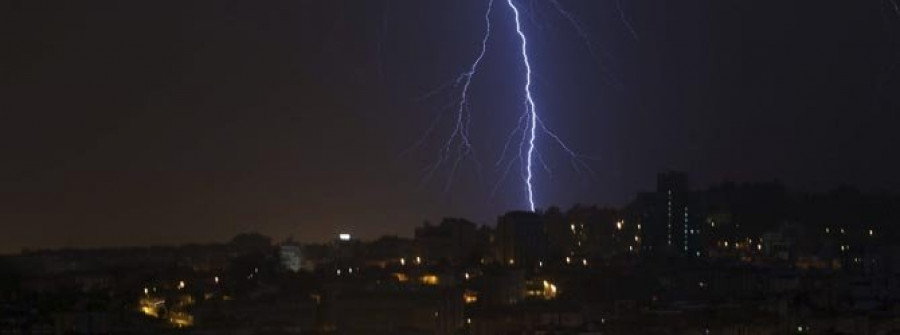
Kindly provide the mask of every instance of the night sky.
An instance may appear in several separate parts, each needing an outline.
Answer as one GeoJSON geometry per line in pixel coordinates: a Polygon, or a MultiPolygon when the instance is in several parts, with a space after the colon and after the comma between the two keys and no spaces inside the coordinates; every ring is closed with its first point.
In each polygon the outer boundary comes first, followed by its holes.
{"type": "MultiPolygon", "coordinates": [[[[33,248],[116,246],[223,241],[240,232],[257,231],[281,239],[291,236],[300,241],[322,241],[343,230],[368,239],[384,234],[408,235],[423,221],[458,215],[486,224],[506,210],[525,208],[525,194],[516,170],[491,193],[502,173],[494,164],[522,108],[523,69],[510,10],[499,0],[492,16],[494,31],[483,63],[471,86],[471,135],[481,169],[470,160],[464,161],[447,191],[448,168],[423,181],[423,173],[452,129],[446,114],[419,146],[414,146],[453,96],[451,90],[425,95],[465,71],[477,52],[484,27],[485,0],[275,1],[11,1],[0,4],[0,227],[0,253],[33,248]]],[[[900,15],[888,0],[686,0],[672,1],[558,0],[582,25],[588,41],[546,0],[520,0],[534,71],[534,94],[542,119],[572,147],[588,157],[595,176],[574,171],[566,155],[544,138],[538,145],[553,174],[537,172],[537,206],[584,204],[622,206],[639,191],[653,189],[656,173],[670,168],[688,172],[695,188],[721,181],[780,181],[799,191],[822,191],[845,183],[870,191],[900,191],[900,68],[900,15]]]]}

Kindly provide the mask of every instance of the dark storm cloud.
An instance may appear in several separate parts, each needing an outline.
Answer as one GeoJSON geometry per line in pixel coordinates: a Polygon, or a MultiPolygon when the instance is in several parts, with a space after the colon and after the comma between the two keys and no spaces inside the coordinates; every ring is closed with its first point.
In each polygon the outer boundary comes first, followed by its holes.
{"type": "MultiPolygon", "coordinates": [[[[7,1],[0,17],[4,50],[0,55],[0,129],[4,160],[0,170],[0,252],[29,247],[120,245],[220,240],[247,229],[306,240],[323,239],[345,228],[367,238],[386,233],[406,234],[420,221],[453,214],[489,223],[494,214],[524,204],[520,182],[511,178],[494,198],[487,196],[499,173],[491,167],[521,107],[521,68],[508,12],[498,7],[494,16],[496,31],[481,71],[473,83],[473,138],[485,168],[480,179],[469,163],[450,192],[443,192],[443,175],[421,185],[419,172],[436,157],[434,150],[448,131],[446,123],[415,152],[399,154],[417,140],[446,100],[415,99],[464,70],[478,46],[485,1],[392,1],[387,9],[384,1],[168,2],[55,2],[7,1]]],[[[622,204],[638,190],[652,187],[654,172],[671,167],[689,171],[700,186],[724,178],[743,180],[780,179],[799,189],[824,189],[840,183],[897,190],[900,161],[893,153],[898,137],[900,78],[888,70],[897,63],[899,19],[879,1],[604,1],[560,1],[581,23],[596,53],[548,2],[536,1],[527,14],[536,74],[535,93],[544,120],[581,152],[595,157],[596,181],[572,172],[565,157],[548,145],[541,146],[553,161],[554,177],[537,177],[541,205],[583,203],[622,204]],[[626,16],[639,39],[622,22],[626,16]]]]}

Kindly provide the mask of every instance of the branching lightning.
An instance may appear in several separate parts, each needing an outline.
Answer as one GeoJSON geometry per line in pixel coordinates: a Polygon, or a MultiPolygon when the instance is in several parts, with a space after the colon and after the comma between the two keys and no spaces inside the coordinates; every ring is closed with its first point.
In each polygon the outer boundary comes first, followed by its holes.
{"type": "MultiPolygon", "coordinates": [[[[469,133],[471,117],[469,113],[469,88],[483,58],[487,50],[487,45],[491,35],[491,22],[490,17],[493,7],[494,0],[489,0],[484,16],[485,26],[485,32],[482,38],[480,50],[466,71],[462,73],[451,83],[443,85],[436,90],[428,93],[426,97],[433,95],[437,92],[450,86],[461,87],[458,98],[454,101],[455,111],[454,127],[441,149],[437,160],[428,170],[425,179],[429,179],[450,157],[455,144],[456,146],[456,156],[451,166],[449,176],[444,189],[449,189],[459,164],[467,157],[471,157],[476,164],[480,166],[477,159],[472,155],[474,151],[469,137],[469,133]]],[[[425,135],[429,134],[440,117],[440,115],[431,125],[425,135]]],[[[423,138],[417,145],[421,144],[423,138]]]]}
{"type": "MultiPolygon", "coordinates": [[[[521,60],[525,70],[523,87],[524,109],[506,140],[496,164],[502,171],[499,181],[495,184],[491,194],[493,196],[501,182],[505,180],[514,163],[519,161],[521,174],[527,198],[527,208],[532,211],[536,211],[535,169],[543,168],[548,176],[552,176],[551,168],[538,148],[539,134],[543,134],[558,145],[571,159],[574,169],[581,174],[582,169],[592,172],[589,166],[582,160],[583,156],[575,152],[544,124],[539,115],[533,94],[533,72],[528,50],[529,45],[527,35],[523,25],[520,9],[513,0],[505,0],[514,17],[515,31],[520,43],[521,60]],[[513,140],[518,138],[518,150],[511,149],[513,140]],[[513,152],[517,152],[512,157],[507,156],[513,152]]],[[[480,164],[475,157],[472,143],[469,136],[471,118],[469,104],[469,92],[472,82],[487,51],[492,31],[491,16],[495,0],[488,0],[487,7],[484,15],[485,27],[479,51],[466,70],[447,83],[425,94],[421,99],[429,99],[439,93],[452,88],[459,88],[458,94],[452,99],[453,119],[453,129],[440,148],[437,160],[426,169],[425,180],[429,179],[441,166],[449,165],[449,177],[446,183],[445,189],[449,188],[460,163],[467,158],[471,158],[480,169],[480,164]]],[[[560,11],[576,25],[579,35],[587,41],[586,36],[568,12],[560,11]]],[[[432,132],[442,115],[443,110],[424,133],[426,137],[432,132]]],[[[422,144],[424,137],[412,147],[415,148],[422,144]]],[[[592,53],[594,47],[588,45],[592,53]]]]}

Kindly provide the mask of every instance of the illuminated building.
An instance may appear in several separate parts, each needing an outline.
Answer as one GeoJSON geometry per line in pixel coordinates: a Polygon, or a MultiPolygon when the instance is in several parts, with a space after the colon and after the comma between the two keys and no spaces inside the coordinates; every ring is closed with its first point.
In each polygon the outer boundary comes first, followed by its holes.
{"type": "Polygon", "coordinates": [[[702,207],[698,205],[698,199],[689,191],[687,175],[681,172],[669,171],[657,175],[657,187],[656,192],[639,194],[637,199],[629,206],[630,220],[642,226],[635,241],[640,241],[642,250],[653,251],[667,251],[687,255],[695,255],[703,249],[702,244],[701,234],[707,227],[701,225],[704,217],[702,207]]]}

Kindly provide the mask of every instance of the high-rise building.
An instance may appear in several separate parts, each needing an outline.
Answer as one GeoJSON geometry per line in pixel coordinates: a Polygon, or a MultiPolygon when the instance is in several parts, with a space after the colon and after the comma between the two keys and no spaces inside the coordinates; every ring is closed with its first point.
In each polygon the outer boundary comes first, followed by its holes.
{"type": "Polygon", "coordinates": [[[642,248],[647,251],[666,251],[695,256],[702,254],[701,245],[701,231],[702,211],[695,196],[690,192],[687,175],[681,172],[673,171],[657,174],[657,187],[656,192],[639,194],[637,199],[629,206],[630,218],[636,224],[642,225],[641,233],[643,237],[642,248]]]}
{"type": "Polygon", "coordinates": [[[657,179],[657,194],[662,196],[665,202],[665,211],[666,245],[671,249],[676,249],[685,253],[689,252],[689,239],[691,231],[689,220],[689,214],[690,210],[687,199],[689,194],[687,177],[684,173],[672,171],[658,174],[657,179]]]}

